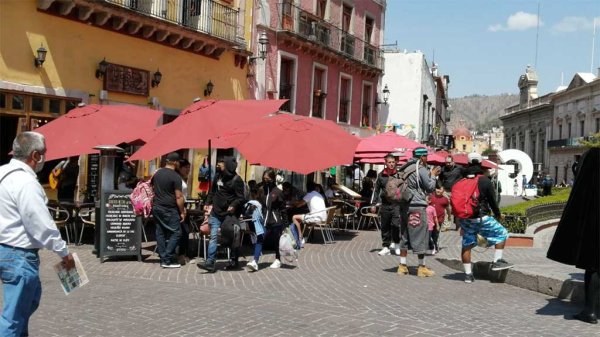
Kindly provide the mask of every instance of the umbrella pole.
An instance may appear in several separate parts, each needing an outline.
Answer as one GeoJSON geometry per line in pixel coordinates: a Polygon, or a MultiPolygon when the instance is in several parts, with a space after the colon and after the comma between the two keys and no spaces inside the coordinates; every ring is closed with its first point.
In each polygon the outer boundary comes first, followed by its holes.
{"type": "Polygon", "coordinates": [[[211,139],[208,139],[208,178],[209,176],[208,185],[208,192],[209,194],[212,188],[212,166],[211,155],[212,151],[211,146],[211,139]]]}
{"type": "Polygon", "coordinates": [[[247,182],[247,175],[248,163],[246,159],[245,162],[244,177],[244,181],[247,182]]]}

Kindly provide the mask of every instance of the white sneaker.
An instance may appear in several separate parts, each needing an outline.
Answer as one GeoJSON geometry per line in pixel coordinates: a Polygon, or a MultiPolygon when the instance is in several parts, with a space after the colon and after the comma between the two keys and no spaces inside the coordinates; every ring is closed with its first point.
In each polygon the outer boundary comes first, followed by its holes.
{"type": "Polygon", "coordinates": [[[378,255],[383,256],[387,255],[391,255],[390,249],[388,247],[384,247],[378,254],[378,255]]]}
{"type": "Polygon", "coordinates": [[[437,254],[437,250],[434,248],[433,250],[432,248],[431,255],[436,255],[437,254]]]}
{"type": "Polygon", "coordinates": [[[304,248],[305,244],[305,238],[302,238],[301,243],[301,248],[304,248]]]}
{"type": "Polygon", "coordinates": [[[390,250],[395,249],[396,245],[396,244],[392,242],[389,247],[390,250]]]}
{"type": "Polygon", "coordinates": [[[270,266],[269,268],[272,269],[279,269],[281,267],[281,263],[280,260],[276,259],[270,266]]]}
{"type": "Polygon", "coordinates": [[[395,248],[395,255],[398,256],[400,255],[400,244],[398,244],[395,248]]]}
{"type": "Polygon", "coordinates": [[[248,268],[248,272],[253,272],[258,271],[259,268],[256,261],[252,260],[254,261],[249,262],[246,266],[248,268]]]}

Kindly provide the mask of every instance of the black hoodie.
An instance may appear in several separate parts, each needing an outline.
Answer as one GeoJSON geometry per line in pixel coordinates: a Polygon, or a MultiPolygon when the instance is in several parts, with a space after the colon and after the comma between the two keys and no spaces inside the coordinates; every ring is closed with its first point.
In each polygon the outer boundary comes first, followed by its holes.
{"type": "Polygon", "coordinates": [[[221,174],[214,178],[211,189],[207,197],[207,204],[213,206],[210,214],[222,220],[223,220],[228,213],[227,209],[232,206],[234,210],[231,214],[238,216],[241,211],[241,206],[245,202],[244,193],[244,181],[236,174],[237,163],[234,157],[225,157],[224,159],[225,167],[221,174]]]}

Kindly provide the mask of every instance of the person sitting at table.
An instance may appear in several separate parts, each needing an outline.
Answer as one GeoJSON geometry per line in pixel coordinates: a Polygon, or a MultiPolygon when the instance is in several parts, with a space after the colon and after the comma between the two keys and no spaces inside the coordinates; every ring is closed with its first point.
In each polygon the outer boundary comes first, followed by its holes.
{"type": "MultiPolygon", "coordinates": [[[[284,227],[289,224],[286,209],[286,203],[283,197],[283,191],[277,187],[277,176],[275,171],[271,169],[264,170],[262,184],[259,193],[259,200],[262,206],[264,222],[266,228],[266,232],[264,236],[264,241],[271,243],[272,246],[275,246],[275,260],[270,266],[271,269],[277,269],[281,267],[281,262],[279,250],[279,239],[284,227]]],[[[260,243],[262,246],[263,240],[260,243]]]]}
{"type": "MultiPolygon", "coordinates": [[[[179,242],[178,261],[181,265],[185,265],[189,260],[188,252],[190,227],[189,226],[189,217],[186,217],[185,221],[181,222],[181,237],[179,242]]],[[[179,166],[176,170],[181,177],[182,181],[182,191],[184,202],[187,201],[188,189],[187,180],[189,176],[191,165],[187,159],[184,158],[179,160],[179,166]]]]}
{"type": "MultiPolygon", "coordinates": [[[[302,230],[301,223],[310,223],[326,221],[327,216],[326,211],[326,205],[324,196],[318,192],[318,188],[320,185],[316,184],[312,181],[307,181],[307,190],[308,192],[303,199],[294,205],[296,207],[307,205],[309,210],[309,214],[297,214],[292,217],[292,220],[297,229],[300,236],[302,235],[302,230]]],[[[300,240],[302,241],[301,245],[304,245],[304,237],[300,240]]]]}

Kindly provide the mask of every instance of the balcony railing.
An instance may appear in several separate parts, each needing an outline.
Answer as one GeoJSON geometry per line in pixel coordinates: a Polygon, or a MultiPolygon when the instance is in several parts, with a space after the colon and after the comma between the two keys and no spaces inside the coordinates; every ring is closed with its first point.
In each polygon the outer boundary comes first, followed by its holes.
{"type": "Polygon", "coordinates": [[[522,108],[520,104],[517,104],[509,107],[505,109],[505,115],[511,114],[522,110],[531,108],[546,104],[549,104],[551,100],[549,96],[550,95],[545,95],[532,100],[531,100],[527,106],[522,108]]]}
{"type": "Polygon", "coordinates": [[[196,31],[232,42],[236,42],[236,34],[238,22],[238,10],[221,4],[212,0],[182,0],[178,1],[166,0],[103,0],[109,3],[124,7],[136,12],[163,20],[192,29],[196,31]]]}
{"type": "Polygon", "coordinates": [[[565,147],[574,147],[583,145],[580,142],[583,140],[589,141],[591,137],[575,137],[577,138],[572,138],[553,140],[549,140],[548,143],[548,148],[565,147]]]}
{"type": "Polygon", "coordinates": [[[309,12],[289,3],[279,3],[278,6],[279,19],[280,29],[292,32],[308,40],[325,47],[333,51],[341,53],[354,60],[379,69],[383,68],[383,60],[380,48],[370,44],[309,12]]]}

